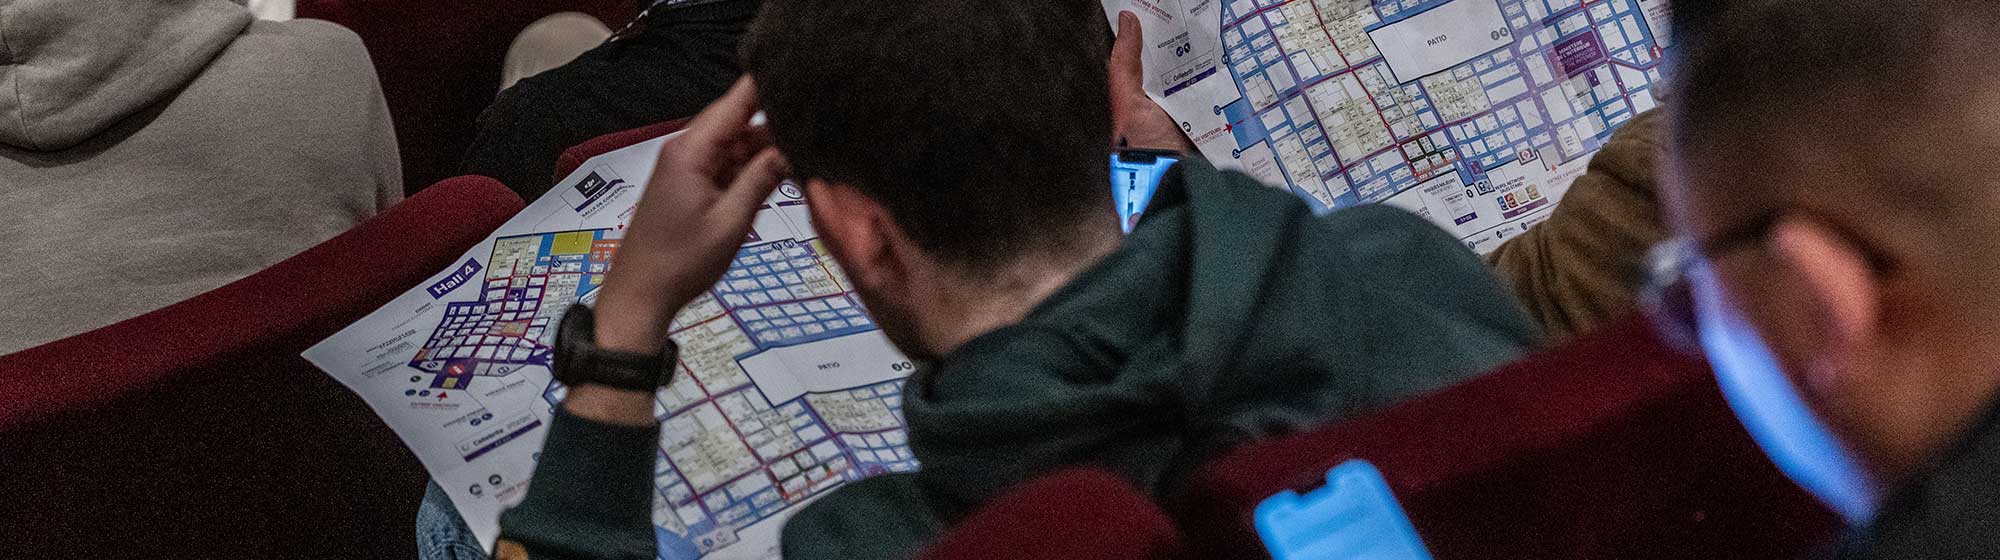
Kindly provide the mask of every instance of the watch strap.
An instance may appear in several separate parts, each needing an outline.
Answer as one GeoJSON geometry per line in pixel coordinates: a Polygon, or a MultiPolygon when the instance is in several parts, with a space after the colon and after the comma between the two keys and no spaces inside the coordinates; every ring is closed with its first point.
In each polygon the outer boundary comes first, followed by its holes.
{"type": "Polygon", "coordinates": [[[586,306],[576,303],[565,313],[558,331],[557,350],[553,366],[556,379],[566,385],[590,383],[627,390],[653,392],[670,382],[677,356],[677,345],[671,340],[665,341],[660,353],[652,355],[608,350],[596,346],[594,311],[586,306]]]}

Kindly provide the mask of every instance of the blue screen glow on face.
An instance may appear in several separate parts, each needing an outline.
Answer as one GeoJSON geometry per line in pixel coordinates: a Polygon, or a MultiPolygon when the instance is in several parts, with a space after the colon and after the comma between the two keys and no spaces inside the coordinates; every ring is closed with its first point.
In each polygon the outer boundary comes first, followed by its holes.
{"type": "Polygon", "coordinates": [[[1712,266],[1704,263],[1690,271],[1700,340],[1726,399],[1743,425],[1778,467],[1801,486],[1844,517],[1850,525],[1865,525],[1875,514],[1880,491],[1855,454],[1812,411],[1758,332],[1725,296],[1712,266]]]}

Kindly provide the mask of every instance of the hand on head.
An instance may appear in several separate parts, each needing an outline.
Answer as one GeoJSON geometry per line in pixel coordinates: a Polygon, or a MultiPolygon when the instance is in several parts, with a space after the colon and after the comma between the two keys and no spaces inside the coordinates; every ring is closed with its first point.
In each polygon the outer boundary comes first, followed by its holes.
{"type": "Polygon", "coordinates": [[[755,212],[790,170],[784,158],[772,145],[766,128],[749,123],[757,109],[755,84],[747,77],[698,115],[681,135],[665,143],[647,187],[634,212],[599,299],[597,343],[607,349],[651,353],[663,346],[670,318],[720,279],[748,233],[755,212]]]}

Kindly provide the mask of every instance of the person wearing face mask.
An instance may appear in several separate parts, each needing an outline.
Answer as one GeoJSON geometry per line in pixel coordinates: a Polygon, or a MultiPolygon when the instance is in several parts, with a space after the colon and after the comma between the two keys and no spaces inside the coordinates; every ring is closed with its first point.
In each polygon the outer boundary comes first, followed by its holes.
{"type": "Polygon", "coordinates": [[[1752,0],[1733,4],[1699,34],[1683,29],[1676,105],[1671,106],[1667,201],[1676,240],[1661,249],[1660,285],[1682,285],[1681,297],[1653,297],[1664,330],[1705,353],[1738,416],[1779,468],[1845,518],[1852,530],[1835,548],[1838,558],[1987,558],[2000,556],[2000,367],[1990,346],[2000,332],[2000,188],[1986,155],[2000,148],[2000,125],[1991,109],[1999,98],[2000,3],[1860,0],[1752,0]]]}

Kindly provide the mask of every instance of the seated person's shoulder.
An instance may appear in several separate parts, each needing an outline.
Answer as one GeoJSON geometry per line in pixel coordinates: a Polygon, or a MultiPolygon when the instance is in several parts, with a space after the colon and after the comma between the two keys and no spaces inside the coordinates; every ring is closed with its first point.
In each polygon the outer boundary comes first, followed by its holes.
{"type": "Polygon", "coordinates": [[[782,556],[789,560],[821,558],[902,558],[912,556],[944,529],[944,524],[920,493],[913,475],[888,475],[866,479],[840,487],[811,503],[787,520],[782,530],[782,556]]]}
{"type": "Polygon", "coordinates": [[[1384,250],[1428,247],[1440,251],[1454,253],[1467,251],[1457,238],[1429,220],[1409,211],[1385,204],[1367,204],[1333,212],[1319,219],[1320,229],[1329,232],[1331,239],[1343,240],[1338,246],[1361,252],[1379,252],[1384,250]]]}
{"type": "Polygon", "coordinates": [[[1385,227],[1401,231],[1447,233],[1428,220],[1407,210],[1386,204],[1365,204],[1340,210],[1328,214],[1321,220],[1330,227],[1342,228],[1385,227]]]}
{"type": "Polygon", "coordinates": [[[1460,308],[1490,318],[1515,335],[1532,336],[1534,329],[1523,320],[1512,296],[1505,291],[1479,257],[1456,236],[1427,219],[1405,210],[1380,203],[1340,210],[1319,219],[1310,243],[1321,259],[1335,263],[1330,274],[1365,283],[1380,290],[1399,293],[1427,306],[1460,308]]]}
{"type": "Polygon", "coordinates": [[[343,27],[327,21],[302,19],[282,22],[262,20],[252,22],[218,62],[226,62],[235,67],[261,69],[273,72],[297,75],[332,72],[338,75],[364,73],[373,81],[374,69],[366,48],[358,35],[343,27]]]}
{"type": "Polygon", "coordinates": [[[333,22],[311,19],[297,19],[286,21],[255,20],[245,30],[239,41],[254,41],[253,46],[297,45],[305,47],[363,49],[360,37],[350,30],[333,22]]]}
{"type": "Polygon", "coordinates": [[[1219,169],[1198,160],[1181,168],[1191,189],[1205,189],[1213,199],[1211,208],[1226,208],[1229,224],[1247,215],[1276,220],[1283,216],[1287,231],[1311,258],[1379,264],[1379,259],[1406,261],[1440,260],[1454,264],[1478,267],[1477,259],[1456,236],[1423,217],[1406,210],[1385,204],[1365,204],[1334,211],[1322,216],[1312,216],[1303,201],[1288,189],[1274,188],[1240,172],[1219,169]]]}
{"type": "Polygon", "coordinates": [[[213,60],[179,98],[204,112],[233,115],[232,122],[212,124],[211,132],[241,133],[250,130],[266,142],[287,143],[309,142],[327,149],[340,149],[340,145],[359,146],[377,134],[386,134],[386,100],[367,50],[356,34],[331,22],[308,20],[282,22],[255,20],[213,60]],[[328,138],[345,138],[349,140],[329,143],[328,138]]]}

